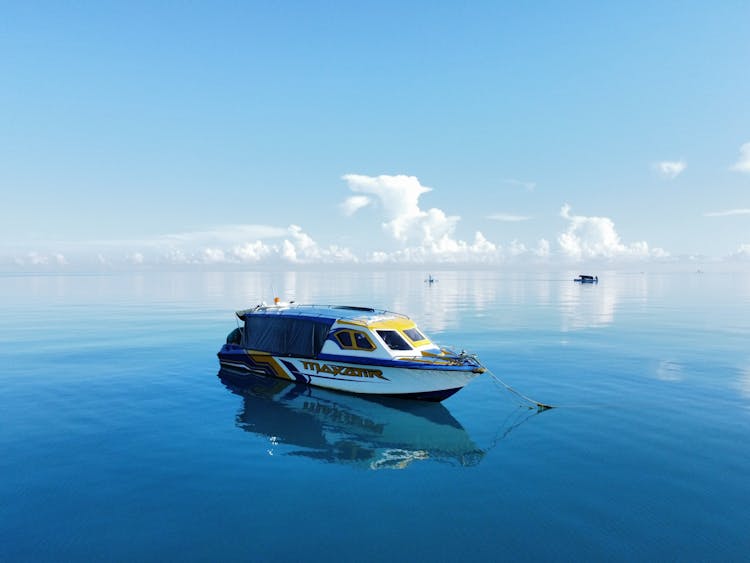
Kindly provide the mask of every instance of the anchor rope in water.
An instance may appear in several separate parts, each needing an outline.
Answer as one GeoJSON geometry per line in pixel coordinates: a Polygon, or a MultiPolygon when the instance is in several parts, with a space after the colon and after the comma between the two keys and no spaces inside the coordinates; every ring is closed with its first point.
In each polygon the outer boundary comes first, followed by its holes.
{"type": "MultiPolygon", "coordinates": [[[[461,350],[459,357],[464,358],[471,358],[483,368],[485,373],[492,377],[495,382],[503,386],[503,387],[523,400],[528,402],[536,406],[539,412],[550,409],[555,408],[555,406],[539,402],[521,393],[506,383],[489,369],[479,361],[476,354],[468,354],[465,350],[461,350]]],[[[449,347],[443,350],[454,353],[449,347]]]]}
{"type": "Polygon", "coordinates": [[[536,406],[538,411],[542,411],[554,408],[554,406],[542,403],[535,400],[521,393],[506,383],[489,369],[485,368],[487,374],[492,377],[495,382],[500,384],[507,390],[512,393],[524,400],[536,406]]]}
{"type": "Polygon", "coordinates": [[[538,415],[542,411],[538,409],[534,412],[529,412],[533,409],[520,405],[503,420],[498,429],[487,450],[494,448],[497,444],[499,442],[504,439],[514,430],[533,417],[538,415]],[[511,421],[511,417],[515,417],[515,419],[511,421]],[[519,409],[523,410],[519,413],[519,409]],[[501,432],[504,427],[506,429],[501,432]]]}

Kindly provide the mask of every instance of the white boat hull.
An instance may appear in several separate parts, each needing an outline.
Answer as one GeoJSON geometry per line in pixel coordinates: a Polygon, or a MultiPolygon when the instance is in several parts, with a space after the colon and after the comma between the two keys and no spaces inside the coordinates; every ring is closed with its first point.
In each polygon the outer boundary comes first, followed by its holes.
{"type": "Polygon", "coordinates": [[[237,373],[247,373],[270,376],[338,391],[385,396],[399,396],[418,399],[440,401],[464,387],[475,377],[484,371],[477,363],[467,361],[464,365],[442,361],[389,360],[371,364],[354,361],[350,357],[345,360],[300,358],[275,356],[265,353],[246,350],[237,346],[227,345],[219,353],[221,366],[237,373]]]}

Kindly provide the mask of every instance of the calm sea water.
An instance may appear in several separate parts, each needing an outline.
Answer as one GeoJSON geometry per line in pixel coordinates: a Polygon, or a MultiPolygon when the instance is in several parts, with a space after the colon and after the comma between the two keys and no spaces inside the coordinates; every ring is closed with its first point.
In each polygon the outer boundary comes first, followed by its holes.
{"type": "Polygon", "coordinates": [[[750,274],[600,274],[600,284],[586,287],[570,282],[575,273],[509,275],[496,272],[445,272],[432,272],[439,282],[427,286],[424,272],[372,273],[186,273],[92,276],[0,276],[0,560],[4,561],[435,560],[749,560],[750,540],[750,274]],[[484,375],[442,404],[368,400],[268,381],[240,388],[219,379],[216,352],[235,323],[233,311],[273,297],[272,286],[284,298],[304,302],[369,305],[409,313],[433,340],[477,353],[485,365],[524,394],[559,407],[538,414],[484,375]]]}

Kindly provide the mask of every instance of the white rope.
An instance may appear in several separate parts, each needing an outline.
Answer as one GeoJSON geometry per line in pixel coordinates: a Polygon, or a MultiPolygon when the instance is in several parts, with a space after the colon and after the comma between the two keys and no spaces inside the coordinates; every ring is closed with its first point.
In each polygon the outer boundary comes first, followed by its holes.
{"type": "Polygon", "coordinates": [[[490,370],[487,368],[485,368],[487,374],[504,387],[509,391],[524,400],[536,406],[537,410],[541,411],[549,409],[554,408],[554,406],[541,403],[519,392],[509,385],[507,384],[490,370]]]}

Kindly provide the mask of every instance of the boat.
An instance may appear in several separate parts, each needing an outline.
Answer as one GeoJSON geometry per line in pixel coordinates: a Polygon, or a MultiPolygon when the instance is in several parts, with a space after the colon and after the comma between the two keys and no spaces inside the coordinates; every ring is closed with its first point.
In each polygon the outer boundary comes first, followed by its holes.
{"type": "Polygon", "coordinates": [[[598,283],[598,276],[584,275],[582,274],[573,280],[574,282],[585,283],[598,283]]]}
{"type": "Polygon", "coordinates": [[[221,367],[239,374],[263,375],[343,392],[441,402],[466,386],[473,378],[486,371],[474,355],[439,347],[420,331],[413,320],[402,314],[367,307],[284,303],[277,300],[271,305],[263,304],[235,313],[242,325],[230,332],[218,355],[221,367]]]}

